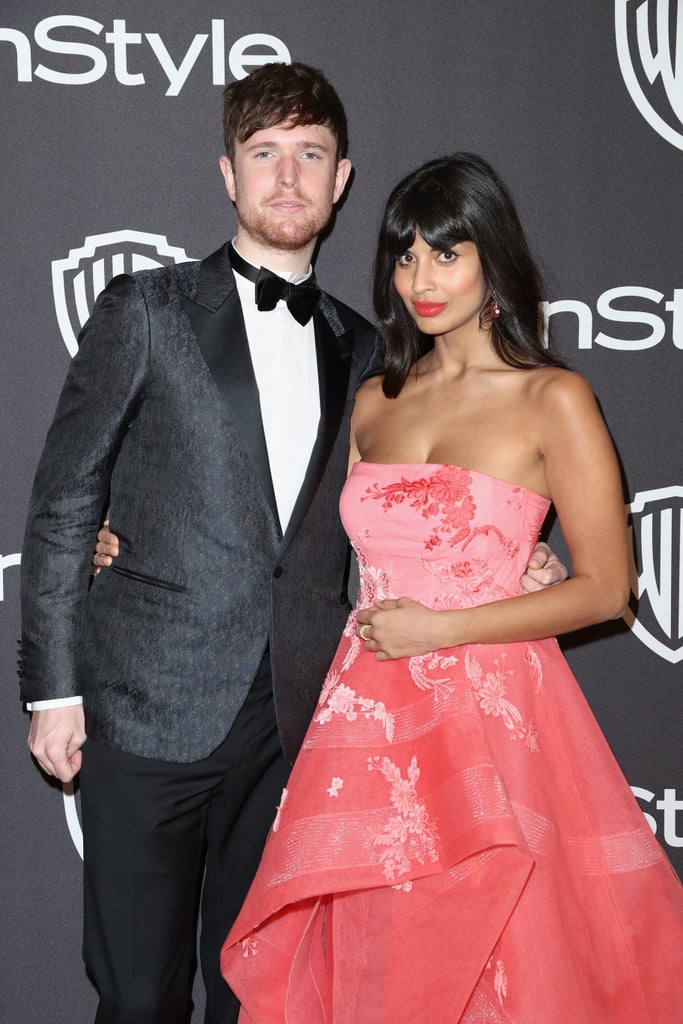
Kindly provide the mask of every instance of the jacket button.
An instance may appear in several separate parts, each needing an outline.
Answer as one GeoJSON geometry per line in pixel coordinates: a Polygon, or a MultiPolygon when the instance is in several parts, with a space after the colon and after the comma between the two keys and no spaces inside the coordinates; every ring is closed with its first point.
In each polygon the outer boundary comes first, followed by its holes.
{"type": "Polygon", "coordinates": [[[278,565],[273,571],[273,576],[275,579],[279,579],[282,575],[283,574],[283,570],[282,566],[278,565]]]}

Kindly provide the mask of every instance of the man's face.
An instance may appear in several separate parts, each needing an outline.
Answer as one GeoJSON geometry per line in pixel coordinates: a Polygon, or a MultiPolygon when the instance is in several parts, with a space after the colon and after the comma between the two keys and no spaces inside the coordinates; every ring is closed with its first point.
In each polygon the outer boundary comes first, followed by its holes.
{"type": "Polygon", "coordinates": [[[258,263],[258,255],[265,250],[287,253],[312,252],[317,236],[329,221],[333,206],[343,193],[351,168],[347,159],[336,161],[336,137],[328,127],[321,125],[291,127],[285,122],[274,127],[257,131],[243,143],[237,142],[233,161],[224,155],[220,160],[228,194],[235,205],[239,222],[237,244],[244,256],[258,263]]]}

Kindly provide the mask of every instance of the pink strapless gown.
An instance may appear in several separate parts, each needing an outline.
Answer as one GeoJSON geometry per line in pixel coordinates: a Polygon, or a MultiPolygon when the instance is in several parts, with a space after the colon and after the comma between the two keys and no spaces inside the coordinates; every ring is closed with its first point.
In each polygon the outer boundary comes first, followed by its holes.
{"type": "MultiPolygon", "coordinates": [[[[410,659],[378,663],[357,638],[352,613],[320,697],[319,704],[283,798],[253,886],[222,951],[222,971],[243,1004],[241,1021],[263,1024],[451,1024],[680,1024],[683,1020],[683,889],[656,842],[555,640],[457,647],[410,659]]],[[[344,523],[358,556],[361,573],[360,606],[406,594],[435,608],[470,607],[521,593],[519,583],[549,503],[525,488],[452,466],[358,464],[349,477],[341,501],[344,523]]]]}

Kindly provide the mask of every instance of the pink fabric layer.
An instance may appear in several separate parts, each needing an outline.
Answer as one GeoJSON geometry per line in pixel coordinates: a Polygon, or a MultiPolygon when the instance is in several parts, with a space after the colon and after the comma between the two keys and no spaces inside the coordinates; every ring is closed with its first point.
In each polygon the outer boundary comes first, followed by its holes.
{"type": "MultiPolygon", "coordinates": [[[[352,613],[322,692],[317,710],[283,798],[252,889],[222,951],[222,971],[242,1003],[244,1024],[444,1024],[679,1024],[683,1018],[683,889],[652,834],[555,640],[499,645],[460,646],[421,657],[378,663],[357,637],[352,613]]],[[[356,464],[340,502],[344,521],[362,570],[359,606],[406,594],[435,608],[470,607],[514,595],[549,505],[543,497],[504,481],[453,466],[356,464]]]]}

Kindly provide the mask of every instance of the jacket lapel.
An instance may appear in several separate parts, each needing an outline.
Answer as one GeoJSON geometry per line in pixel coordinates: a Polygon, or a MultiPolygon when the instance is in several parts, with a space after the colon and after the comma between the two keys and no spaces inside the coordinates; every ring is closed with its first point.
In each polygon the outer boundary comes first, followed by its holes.
{"type": "Polygon", "coordinates": [[[260,410],[258,390],[253,370],[242,312],[226,245],[202,262],[197,290],[194,298],[183,294],[183,303],[203,357],[228,408],[241,442],[252,464],[258,480],[274,516],[278,520],[277,510],[260,410]]]}
{"type": "Polygon", "coordinates": [[[283,539],[282,551],[286,548],[303,520],[321,480],[340,428],[345,409],[351,363],[351,340],[344,328],[330,299],[324,293],[314,316],[314,321],[319,383],[321,415],[317,435],[306,474],[283,539]]]}

